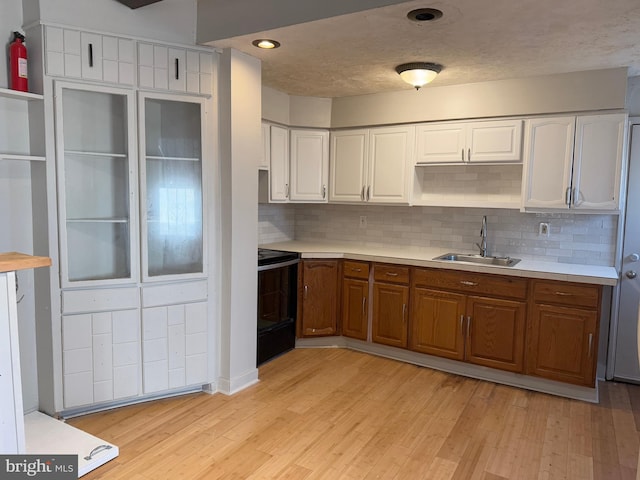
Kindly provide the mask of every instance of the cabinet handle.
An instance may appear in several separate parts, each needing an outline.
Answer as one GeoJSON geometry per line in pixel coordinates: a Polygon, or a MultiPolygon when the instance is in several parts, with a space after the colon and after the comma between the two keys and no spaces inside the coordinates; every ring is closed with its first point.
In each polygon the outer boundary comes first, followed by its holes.
{"type": "Polygon", "coordinates": [[[464,162],[464,149],[461,149],[461,161],[464,162]]]}
{"type": "Polygon", "coordinates": [[[403,304],[402,313],[403,323],[406,323],[406,304],[403,304]]]}
{"type": "Polygon", "coordinates": [[[93,47],[92,43],[89,43],[88,45],[89,67],[93,67],[93,47]]]}
{"type": "Polygon", "coordinates": [[[352,268],[350,269],[354,272],[360,272],[362,271],[361,268],[352,268]]]}
{"type": "Polygon", "coordinates": [[[288,198],[289,198],[289,184],[285,184],[285,197],[288,198]]]}
{"type": "Polygon", "coordinates": [[[304,287],[304,298],[306,299],[308,295],[308,287],[306,284],[304,287]]]}
{"type": "Polygon", "coordinates": [[[588,358],[591,358],[592,356],[592,349],[593,339],[593,335],[591,332],[588,337],[588,358]]]}
{"type": "Polygon", "coordinates": [[[365,310],[366,304],[366,297],[363,297],[362,304],[362,313],[364,317],[365,313],[366,309],[365,310]]]}
{"type": "Polygon", "coordinates": [[[565,196],[565,203],[566,205],[570,205],[571,203],[571,187],[567,187],[566,189],[565,196]]]}
{"type": "Polygon", "coordinates": [[[471,316],[468,316],[467,319],[467,337],[470,342],[471,332],[471,328],[472,326],[471,319],[472,321],[471,316]]]}
{"type": "Polygon", "coordinates": [[[466,286],[478,286],[478,283],[476,282],[468,281],[464,280],[460,280],[459,283],[466,286]]]}
{"type": "Polygon", "coordinates": [[[463,331],[464,325],[463,327],[464,319],[464,315],[461,315],[460,318],[460,331],[463,332],[463,331]]]}
{"type": "Polygon", "coordinates": [[[179,58],[175,58],[175,79],[178,80],[179,80],[179,58]]]}
{"type": "Polygon", "coordinates": [[[326,197],[326,185],[323,185],[322,190],[322,198],[325,199],[326,197]]]}
{"type": "Polygon", "coordinates": [[[365,190],[366,186],[363,185],[361,193],[361,200],[364,201],[365,199],[365,190]]]}
{"type": "Polygon", "coordinates": [[[471,154],[470,147],[468,150],[467,161],[470,162],[471,160],[471,154]]]}
{"type": "Polygon", "coordinates": [[[397,277],[398,275],[398,273],[394,272],[385,272],[385,275],[393,277],[397,277]]]}
{"type": "Polygon", "coordinates": [[[559,296],[573,296],[573,294],[568,292],[555,291],[554,294],[554,295],[559,296]]]}
{"type": "Polygon", "coordinates": [[[370,199],[370,186],[367,186],[367,190],[366,201],[369,201],[370,199]]]}

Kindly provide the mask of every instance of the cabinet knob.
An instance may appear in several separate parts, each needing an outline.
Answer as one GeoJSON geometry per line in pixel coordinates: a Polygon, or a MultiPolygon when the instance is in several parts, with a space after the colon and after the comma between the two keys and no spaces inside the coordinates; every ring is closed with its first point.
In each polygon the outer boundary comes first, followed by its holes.
{"type": "Polygon", "coordinates": [[[628,271],[624,274],[630,279],[635,279],[637,277],[637,273],[634,271],[628,271]]]}
{"type": "Polygon", "coordinates": [[[640,260],[640,255],[637,253],[633,253],[628,256],[629,263],[630,262],[636,262],[640,260]]]}

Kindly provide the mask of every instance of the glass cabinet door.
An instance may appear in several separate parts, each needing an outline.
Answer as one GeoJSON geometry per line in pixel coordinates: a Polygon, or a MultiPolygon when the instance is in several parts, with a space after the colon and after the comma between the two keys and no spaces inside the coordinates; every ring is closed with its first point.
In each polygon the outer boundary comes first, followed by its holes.
{"type": "Polygon", "coordinates": [[[203,99],[188,97],[164,97],[141,94],[139,108],[141,120],[141,146],[145,160],[141,163],[142,193],[141,198],[142,224],[143,274],[145,279],[179,275],[199,276],[204,273],[203,223],[202,156],[203,99]]]}
{"type": "Polygon", "coordinates": [[[64,286],[80,285],[84,282],[102,281],[121,282],[136,280],[132,268],[132,257],[135,252],[134,242],[135,228],[132,224],[135,210],[135,199],[132,187],[135,183],[135,145],[128,132],[134,117],[134,101],[132,93],[114,89],[57,83],[56,87],[57,155],[59,194],[62,281],[64,286]]]}

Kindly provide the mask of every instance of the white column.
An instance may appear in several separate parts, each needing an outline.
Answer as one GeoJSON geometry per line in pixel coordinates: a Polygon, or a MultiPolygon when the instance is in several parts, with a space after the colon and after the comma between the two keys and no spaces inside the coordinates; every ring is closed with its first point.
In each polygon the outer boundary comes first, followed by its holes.
{"type": "Polygon", "coordinates": [[[259,60],[232,49],[225,49],[220,57],[219,94],[219,130],[221,201],[220,242],[221,247],[220,308],[220,370],[218,388],[222,393],[232,394],[258,381],[258,371],[256,367],[257,315],[257,258],[258,178],[257,165],[261,147],[261,64],[259,60]]]}

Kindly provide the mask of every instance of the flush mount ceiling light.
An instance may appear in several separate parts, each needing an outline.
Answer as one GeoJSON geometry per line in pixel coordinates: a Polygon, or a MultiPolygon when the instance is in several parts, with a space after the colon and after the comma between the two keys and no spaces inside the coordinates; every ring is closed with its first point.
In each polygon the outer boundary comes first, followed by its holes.
{"type": "Polygon", "coordinates": [[[269,39],[257,39],[252,42],[253,47],[254,46],[263,49],[275,49],[279,47],[280,47],[280,43],[277,41],[269,39]]]}
{"type": "Polygon", "coordinates": [[[442,65],[425,62],[414,62],[396,66],[396,71],[405,82],[416,88],[416,90],[434,80],[437,75],[443,69],[442,65]]]}

